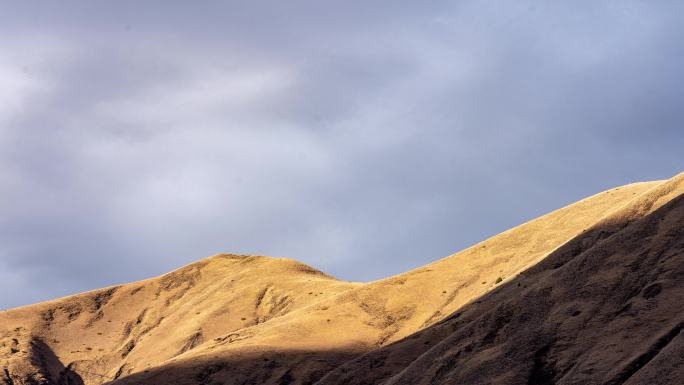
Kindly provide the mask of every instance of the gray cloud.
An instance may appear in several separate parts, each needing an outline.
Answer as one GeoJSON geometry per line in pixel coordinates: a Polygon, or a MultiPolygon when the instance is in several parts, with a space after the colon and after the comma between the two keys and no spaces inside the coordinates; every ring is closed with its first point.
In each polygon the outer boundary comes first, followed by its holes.
{"type": "Polygon", "coordinates": [[[219,251],[294,257],[348,280],[374,279],[424,264],[541,214],[601,190],[629,182],[665,178],[681,171],[684,113],[680,107],[684,85],[683,6],[678,3],[613,2],[559,3],[527,1],[504,5],[481,2],[386,3],[252,2],[248,5],[206,1],[202,6],[171,2],[37,3],[6,4],[0,19],[3,54],[0,58],[0,285],[0,306],[9,307],[154,275],[219,251]]]}

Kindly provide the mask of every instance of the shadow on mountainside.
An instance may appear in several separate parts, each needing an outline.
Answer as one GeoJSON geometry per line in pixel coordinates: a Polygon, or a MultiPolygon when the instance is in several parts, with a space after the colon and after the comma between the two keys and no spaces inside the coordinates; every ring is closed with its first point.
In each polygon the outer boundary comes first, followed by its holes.
{"type": "Polygon", "coordinates": [[[218,358],[209,356],[200,358],[191,362],[183,361],[177,364],[170,364],[126,376],[109,384],[201,384],[205,385],[214,384],[313,384],[327,373],[342,363],[359,356],[358,352],[324,351],[269,351],[261,353],[244,354],[239,357],[218,358]]]}
{"type": "MultiPolygon", "coordinates": [[[[84,385],[82,377],[74,371],[71,365],[65,366],[55,354],[53,350],[42,340],[38,338],[32,338],[29,344],[28,352],[31,357],[31,361],[39,370],[29,374],[28,381],[25,381],[26,384],[65,385],[84,385]]],[[[7,372],[6,378],[10,378],[7,372]]],[[[9,383],[13,384],[11,378],[9,383]]],[[[20,384],[25,382],[19,382],[20,384]]]]}
{"type": "Polygon", "coordinates": [[[201,359],[171,363],[127,376],[109,384],[140,384],[163,383],[188,384],[452,384],[650,384],[677,384],[684,376],[684,340],[681,336],[684,319],[684,195],[680,195],[655,211],[637,220],[605,222],[584,232],[561,246],[539,263],[431,326],[401,340],[361,355],[348,351],[273,352],[249,356],[225,358],[208,355],[201,359]]]}

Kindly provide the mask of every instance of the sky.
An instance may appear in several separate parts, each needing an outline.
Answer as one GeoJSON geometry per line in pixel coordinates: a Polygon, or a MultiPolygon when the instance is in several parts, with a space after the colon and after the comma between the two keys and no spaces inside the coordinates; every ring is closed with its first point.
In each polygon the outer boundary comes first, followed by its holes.
{"type": "Polygon", "coordinates": [[[345,280],[366,281],[392,275],[436,260],[533,218],[597,192],[631,182],[668,178],[684,170],[684,3],[679,1],[374,1],[116,1],[0,2],[0,308],[9,308],[97,288],[156,276],[215,253],[226,252],[295,258],[345,280]]]}

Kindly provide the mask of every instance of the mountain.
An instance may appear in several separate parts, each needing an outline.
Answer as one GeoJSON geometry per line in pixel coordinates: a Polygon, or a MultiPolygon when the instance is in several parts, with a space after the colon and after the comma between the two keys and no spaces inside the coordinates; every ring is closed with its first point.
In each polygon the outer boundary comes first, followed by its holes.
{"type": "Polygon", "coordinates": [[[219,254],[160,277],[0,312],[0,384],[376,384],[684,384],[684,242],[684,173],[669,180],[631,184],[600,193],[519,226],[445,258],[403,274],[367,283],[341,281],[291,259],[219,254]]]}

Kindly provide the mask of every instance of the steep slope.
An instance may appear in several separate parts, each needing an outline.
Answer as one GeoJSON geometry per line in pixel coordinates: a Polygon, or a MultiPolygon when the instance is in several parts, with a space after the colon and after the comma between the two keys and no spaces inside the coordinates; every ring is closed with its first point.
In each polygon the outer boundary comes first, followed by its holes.
{"type": "Polygon", "coordinates": [[[684,322],[684,173],[651,190],[607,216],[589,230],[576,237],[515,279],[463,308],[438,324],[391,345],[371,352],[338,368],[326,376],[319,384],[628,384],[684,384],[684,337],[680,336],[684,322]],[[382,369],[369,371],[369,362],[382,369]]]}
{"type": "MultiPolygon", "coordinates": [[[[102,290],[0,313],[0,383],[20,384],[42,379],[44,383],[125,384],[170,383],[180,384],[411,383],[541,383],[581,377],[559,377],[571,373],[568,365],[586,345],[573,342],[570,336],[588,324],[602,325],[605,319],[592,318],[618,295],[621,282],[635,290],[649,273],[645,269],[671,264],[660,261],[673,250],[653,243],[642,222],[665,210],[672,213],[654,230],[675,238],[682,214],[670,206],[677,206],[683,176],[668,181],[632,184],[600,193],[517,227],[453,255],[407,273],[365,284],[340,281],[291,260],[226,255],[216,256],[155,279],[102,290]],[[617,235],[622,234],[643,252],[664,249],[648,263],[621,266],[621,245],[628,242],[617,235]],[[568,325],[567,336],[556,336],[558,325],[568,325]],[[577,260],[596,252],[593,262],[581,264],[577,260]],[[584,280],[597,290],[589,292],[578,284],[584,280]],[[631,275],[615,276],[627,268],[631,275]],[[561,362],[559,351],[569,354],[561,362]],[[604,249],[611,241],[614,249],[604,249]]],[[[676,322],[656,345],[657,355],[678,332],[676,322]]],[[[656,318],[671,326],[674,310],[668,301],[656,318]]],[[[661,328],[660,323],[644,318],[638,337],[645,337],[643,327],[661,328]]],[[[578,369],[587,378],[595,366],[578,369]]],[[[635,363],[654,360],[648,354],[635,363]]],[[[648,294],[666,290],[662,284],[648,294]]],[[[598,331],[585,338],[602,337],[598,331]]],[[[681,277],[680,270],[666,270],[681,277]]],[[[674,241],[665,246],[678,247],[674,241]]]]}

